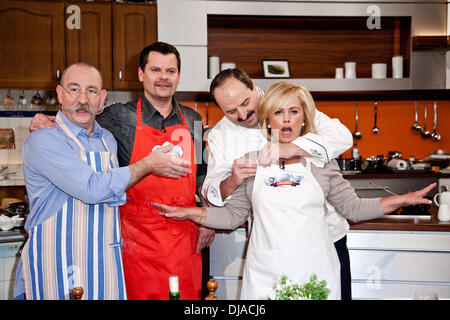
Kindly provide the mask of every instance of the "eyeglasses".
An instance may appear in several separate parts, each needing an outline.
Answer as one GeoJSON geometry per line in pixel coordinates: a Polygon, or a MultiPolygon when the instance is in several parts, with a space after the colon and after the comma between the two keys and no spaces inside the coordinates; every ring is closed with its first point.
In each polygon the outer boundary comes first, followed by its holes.
{"type": "Polygon", "coordinates": [[[95,88],[90,88],[87,90],[83,92],[81,89],[75,86],[71,87],[68,89],[67,89],[63,86],[61,86],[72,98],[77,99],[82,93],[86,94],[87,99],[91,101],[97,99],[101,92],[102,91],[95,88]]]}

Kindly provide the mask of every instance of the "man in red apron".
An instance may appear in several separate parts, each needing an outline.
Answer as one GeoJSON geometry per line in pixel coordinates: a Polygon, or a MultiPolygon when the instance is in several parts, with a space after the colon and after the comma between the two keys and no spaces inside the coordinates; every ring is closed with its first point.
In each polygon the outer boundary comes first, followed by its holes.
{"type": "Polygon", "coordinates": [[[203,228],[204,237],[199,240],[199,227],[191,222],[172,222],[158,215],[150,203],[154,201],[189,207],[195,206],[195,193],[200,187],[206,172],[206,165],[201,164],[201,148],[194,148],[194,121],[201,123],[201,116],[190,108],[178,105],[173,97],[180,79],[180,60],[178,51],[171,45],[159,42],[144,48],[141,54],[139,77],[144,86],[144,93],[136,104],[112,105],[96,120],[114,133],[119,145],[119,164],[133,163],[154,150],[168,143],[175,145],[178,153],[174,158],[188,163],[189,174],[185,175],[175,169],[170,177],[151,174],[127,192],[127,202],[120,209],[122,231],[125,280],[128,299],[168,299],[169,287],[169,275],[179,275],[181,299],[200,299],[202,267],[200,249],[212,241],[214,235],[209,229],[203,228]]]}

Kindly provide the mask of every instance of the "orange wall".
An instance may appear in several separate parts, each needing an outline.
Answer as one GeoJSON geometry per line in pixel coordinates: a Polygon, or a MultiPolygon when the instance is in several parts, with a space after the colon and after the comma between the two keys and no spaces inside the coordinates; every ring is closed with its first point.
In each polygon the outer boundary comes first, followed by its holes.
{"type": "MultiPolygon", "coordinates": [[[[434,150],[441,149],[450,150],[450,100],[437,101],[438,120],[437,125],[437,132],[441,134],[442,138],[439,142],[422,138],[420,134],[410,129],[414,121],[414,101],[379,101],[377,125],[380,131],[377,135],[372,133],[374,121],[374,108],[373,101],[359,101],[358,106],[359,116],[358,129],[362,134],[362,139],[356,142],[362,157],[367,157],[380,154],[387,155],[389,151],[400,151],[405,159],[412,155],[417,159],[426,157],[434,150]]],[[[337,118],[353,132],[355,128],[355,101],[342,101],[336,102],[320,101],[316,103],[318,109],[333,118],[337,118]]],[[[220,120],[223,115],[222,111],[213,103],[209,103],[209,126],[211,127],[220,120]]],[[[426,101],[427,107],[427,128],[431,133],[433,126],[433,101],[426,101]]],[[[419,117],[419,125],[423,126],[424,116],[424,101],[419,101],[418,107],[419,117]]],[[[203,123],[205,126],[206,114],[206,103],[198,102],[198,111],[203,117],[203,123]]],[[[351,150],[344,153],[343,157],[351,158],[351,150]]],[[[181,102],[184,104],[194,108],[194,102],[181,102]]]]}

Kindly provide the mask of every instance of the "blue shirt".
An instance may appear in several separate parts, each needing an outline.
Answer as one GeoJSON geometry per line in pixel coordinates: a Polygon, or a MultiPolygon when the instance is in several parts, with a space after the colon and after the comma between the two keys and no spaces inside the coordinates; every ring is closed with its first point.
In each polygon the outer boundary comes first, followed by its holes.
{"type": "MultiPolygon", "coordinates": [[[[104,172],[96,172],[81,159],[79,146],[57,125],[58,129],[42,129],[32,132],[24,144],[22,151],[22,155],[26,188],[30,204],[30,213],[27,218],[25,228],[28,231],[53,216],[59,211],[70,196],[89,204],[107,203],[111,206],[119,206],[125,203],[126,199],[125,190],[131,178],[129,167],[114,168],[104,172]]],[[[107,130],[102,128],[95,121],[91,135],[87,135],[87,130],[77,126],[68,120],[60,110],[59,116],[87,151],[107,151],[102,141],[104,139],[117,165],[117,144],[111,133],[107,130]]],[[[24,292],[21,268],[21,263],[17,270],[15,289],[15,296],[24,292]]]]}

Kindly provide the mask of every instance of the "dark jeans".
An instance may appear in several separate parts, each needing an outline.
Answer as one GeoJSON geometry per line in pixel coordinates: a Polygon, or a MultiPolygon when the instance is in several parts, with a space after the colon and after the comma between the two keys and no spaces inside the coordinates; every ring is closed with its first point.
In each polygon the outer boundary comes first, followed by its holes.
{"type": "Polygon", "coordinates": [[[351,278],[350,261],[348,249],[346,244],[347,236],[344,236],[343,238],[335,242],[334,244],[337,252],[341,267],[340,269],[341,283],[341,300],[351,300],[351,278]]]}

